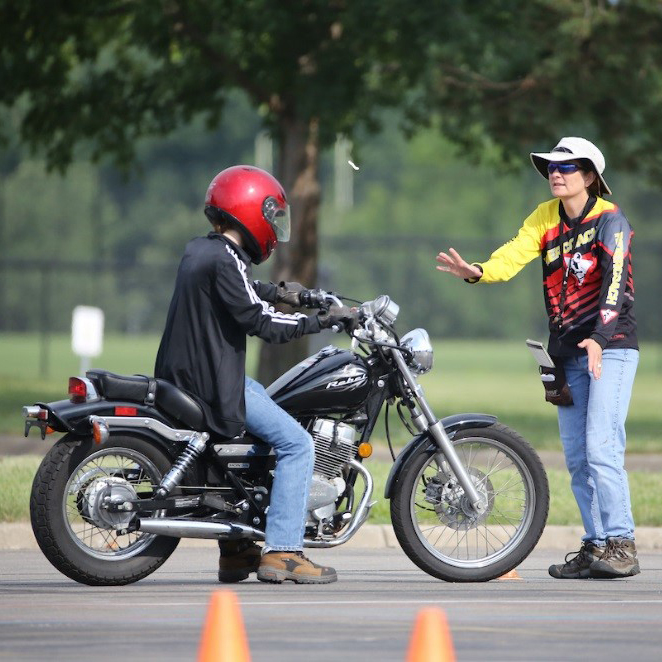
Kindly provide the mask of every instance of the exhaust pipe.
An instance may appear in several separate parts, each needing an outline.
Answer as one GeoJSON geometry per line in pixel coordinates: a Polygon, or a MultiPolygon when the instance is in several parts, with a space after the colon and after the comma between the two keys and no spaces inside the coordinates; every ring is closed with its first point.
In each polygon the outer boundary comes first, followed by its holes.
{"type": "Polygon", "coordinates": [[[179,538],[195,538],[208,539],[231,538],[249,538],[253,540],[264,540],[264,532],[246,525],[227,522],[216,522],[200,521],[172,518],[149,518],[138,520],[136,524],[137,530],[147,533],[179,538]]]}
{"type": "MultiPolygon", "coordinates": [[[[225,539],[248,538],[254,540],[265,540],[264,532],[246,525],[227,522],[215,522],[170,518],[137,519],[136,526],[137,530],[153,534],[180,538],[225,539]]],[[[373,490],[373,481],[370,474],[361,463],[352,460],[349,464],[362,476],[365,484],[364,492],[351,521],[346,530],[339,537],[303,541],[304,548],[328,548],[340,545],[348,541],[358,530],[366,520],[374,503],[370,501],[373,490]]]]}
{"type": "Polygon", "coordinates": [[[370,474],[363,465],[355,460],[348,462],[362,477],[365,483],[365,487],[363,495],[348,527],[340,536],[332,538],[325,538],[313,540],[304,540],[303,546],[307,548],[328,548],[337,546],[345,543],[354,535],[366,520],[372,507],[376,502],[370,500],[373,490],[373,480],[370,474]]]}

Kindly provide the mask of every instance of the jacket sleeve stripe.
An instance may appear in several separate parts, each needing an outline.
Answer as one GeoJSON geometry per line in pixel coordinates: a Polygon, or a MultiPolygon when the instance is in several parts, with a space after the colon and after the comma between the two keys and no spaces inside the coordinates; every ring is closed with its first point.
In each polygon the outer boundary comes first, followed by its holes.
{"type": "Polygon", "coordinates": [[[244,286],[248,296],[252,303],[260,305],[262,309],[262,315],[270,317],[273,322],[283,324],[292,325],[296,326],[301,318],[308,317],[302,313],[287,314],[277,311],[266,302],[261,299],[247,279],[245,266],[242,262],[230,247],[226,245],[227,251],[233,258],[241,275],[244,286]]]}

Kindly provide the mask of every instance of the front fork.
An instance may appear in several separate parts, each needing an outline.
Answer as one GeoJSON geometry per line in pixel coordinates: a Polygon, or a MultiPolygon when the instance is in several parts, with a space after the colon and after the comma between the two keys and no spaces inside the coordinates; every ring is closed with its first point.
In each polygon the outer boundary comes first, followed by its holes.
{"type": "Polygon", "coordinates": [[[433,413],[424,396],[423,390],[409,369],[401,353],[394,348],[391,353],[407,385],[415,396],[421,409],[418,415],[414,414],[414,423],[421,432],[428,432],[439,449],[437,460],[440,465],[447,461],[475,511],[480,514],[486,510],[487,502],[477,491],[474,484],[459,457],[443,426],[433,413]]]}

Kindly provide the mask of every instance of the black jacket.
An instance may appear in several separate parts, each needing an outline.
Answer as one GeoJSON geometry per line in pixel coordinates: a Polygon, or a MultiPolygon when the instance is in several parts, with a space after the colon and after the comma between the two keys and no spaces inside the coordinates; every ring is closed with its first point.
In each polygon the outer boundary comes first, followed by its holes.
{"type": "Polygon", "coordinates": [[[242,432],[245,419],[244,391],[246,335],[256,335],[269,342],[282,343],[320,330],[318,318],[299,313],[289,314],[278,312],[266,302],[275,300],[276,285],[252,281],[250,259],[244,251],[220,234],[211,232],[207,237],[198,237],[188,243],[180,265],[163,335],[156,359],[155,376],[169,381],[196,397],[203,407],[209,429],[224,437],[234,437],[242,432]]]}

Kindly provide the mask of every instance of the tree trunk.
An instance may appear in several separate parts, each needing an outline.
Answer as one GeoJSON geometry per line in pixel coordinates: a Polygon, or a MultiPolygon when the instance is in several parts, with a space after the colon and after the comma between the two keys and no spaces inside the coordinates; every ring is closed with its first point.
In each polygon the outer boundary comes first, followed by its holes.
{"type": "MultiPolygon", "coordinates": [[[[284,118],[280,125],[281,138],[277,177],[284,187],[291,207],[291,237],[289,243],[279,243],[271,259],[273,263],[271,277],[273,282],[286,281],[297,281],[308,287],[315,287],[317,279],[318,250],[317,245],[317,226],[321,195],[319,176],[319,140],[317,119],[306,121],[295,118],[284,118]]],[[[305,337],[283,345],[261,344],[258,380],[266,386],[292,366],[307,356],[309,338],[305,337]]],[[[289,306],[282,306],[284,312],[293,312],[289,306]]]]}

